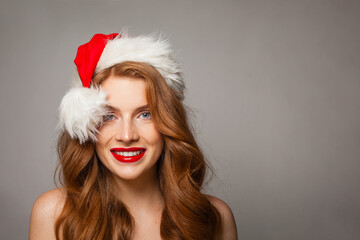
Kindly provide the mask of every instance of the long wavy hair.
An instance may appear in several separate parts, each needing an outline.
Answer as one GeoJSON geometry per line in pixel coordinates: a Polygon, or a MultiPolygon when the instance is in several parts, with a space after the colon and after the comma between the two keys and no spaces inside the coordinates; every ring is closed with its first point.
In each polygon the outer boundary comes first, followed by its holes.
{"type": "MultiPolygon", "coordinates": [[[[99,85],[110,76],[124,76],[144,79],[146,83],[146,92],[148,104],[154,123],[163,136],[164,142],[163,152],[157,163],[160,188],[164,198],[165,206],[163,210],[160,228],[161,238],[169,240],[181,239],[192,240],[208,240],[217,239],[220,230],[221,220],[218,210],[211,204],[206,195],[201,192],[207,165],[190,129],[185,108],[178,94],[171,89],[157,70],[145,63],[133,62],[125,62],[106,69],[95,75],[92,81],[94,85],[99,85]]],[[[89,141],[81,145],[78,140],[71,138],[67,132],[62,132],[59,137],[57,148],[59,160],[58,169],[60,182],[66,193],[66,200],[62,211],[55,224],[56,239],[98,240],[111,239],[127,240],[131,238],[132,230],[135,224],[133,218],[125,205],[113,194],[114,180],[112,173],[104,166],[98,158],[95,151],[95,144],[89,141]]]]}

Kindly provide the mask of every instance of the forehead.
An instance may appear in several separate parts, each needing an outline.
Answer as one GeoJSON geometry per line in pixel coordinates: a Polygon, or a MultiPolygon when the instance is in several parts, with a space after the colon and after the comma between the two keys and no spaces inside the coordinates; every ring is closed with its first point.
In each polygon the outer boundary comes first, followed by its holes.
{"type": "Polygon", "coordinates": [[[146,93],[146,89],[145,80],[138,78],[124,77],[120,77],[112,76],[102,82],[101,86],[107,93],[107,99],[110,105],[118,108],[122,111],[131,110],[140,106],[147,105],[146,93]]]}

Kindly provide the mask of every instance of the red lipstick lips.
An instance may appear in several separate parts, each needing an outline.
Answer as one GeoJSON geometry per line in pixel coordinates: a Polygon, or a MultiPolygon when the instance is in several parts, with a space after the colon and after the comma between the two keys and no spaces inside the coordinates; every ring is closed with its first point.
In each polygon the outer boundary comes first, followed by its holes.
{"type": "Polygon", "coordinates": [[[130,163],[138,161],[142,158],[146,151],[146,149],[144,148],[133,147],[131,148],[114,148],[110,149],[111,152],[114,157],[119,161],[125,163],[130,163]]]}

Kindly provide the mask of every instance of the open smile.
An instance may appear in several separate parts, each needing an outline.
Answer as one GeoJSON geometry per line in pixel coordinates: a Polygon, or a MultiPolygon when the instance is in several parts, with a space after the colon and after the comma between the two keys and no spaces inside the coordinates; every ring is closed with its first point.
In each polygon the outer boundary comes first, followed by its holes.
{"type": "Polygon", "coordinates": [[[121,162],[128,163],[130,163],[138,161],[143,157],[146,151],[146,149],[144,148],[132,147],[134,148],[114,148],[110,149],[110,151],[115,158],[116,159],[121,162]]]}

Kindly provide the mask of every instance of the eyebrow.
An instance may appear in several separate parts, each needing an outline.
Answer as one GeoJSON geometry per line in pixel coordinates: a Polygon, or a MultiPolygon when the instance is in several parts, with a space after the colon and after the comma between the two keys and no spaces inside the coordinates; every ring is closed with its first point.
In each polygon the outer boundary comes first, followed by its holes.
{"type": "MultiPolygon", "coordinates": [[[[120,109],[114,106],[108,105],[107,104],[105,108],[109,111],[114,112],[121,112],[120,109]]],[[[135,109],[135,111],[139,111],[144,110],[149,108],[148,104],[141,106],[135,109]]]]}

